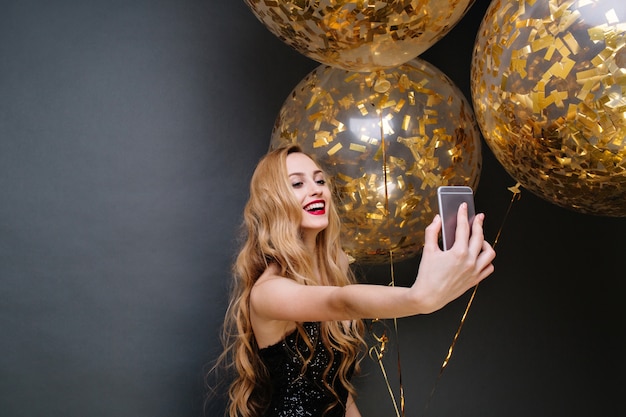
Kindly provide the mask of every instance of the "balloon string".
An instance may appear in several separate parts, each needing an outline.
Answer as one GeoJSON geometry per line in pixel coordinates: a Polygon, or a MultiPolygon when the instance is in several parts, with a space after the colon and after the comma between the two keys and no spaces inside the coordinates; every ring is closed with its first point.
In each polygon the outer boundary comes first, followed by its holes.
{"type": "MultiPolygon", "coordinates": [[[[397,363],[399,383],[400,399],[400,409],[398,409],[398,405],[389,381],[385,367],[382,360],[385,352],[383,344],[380,350],[373,348],[377,354],[376,356],[395,410],[397,417],[405,417],[405,402],[404,389],[402,381],[401,362],[399,343],[399,334],[397,318],[394,318],[394,330],[397,342],[397,363]]],[[[383,170],[385,214],[388,217],[389,211],[388,170],[384,126],[382,112],[378,111],[381,142],[381,149],[383,165],[383,170]]],[[[395,278],[393,252],[393,248],[390,247],[389,252],[391,282],[390,286],[395,286],[395,278]]],[[[388,218],[387,220],[387,226],[389,242],[391,242],[391,226],[388,218]]],[[[374,336],[379,343],[383,340],[383,343],[387,341],[385,334],[380,338],[374,336]]]]}
{"type": "Polygon", "coordinates": [[[512,192],[512,196],[507,209],[504,216],[502,223],[494,240],[493,247],[495,248],[498,242],[504,226],[504,224],[511,210],[513,203],[521,198],[521,193],[520,188],[521,184],[519,182],[514,186],[507,189],[512,192]]]}
{"type": "MultiPolygon", "coordinates": [[[[397,417],[405,417],[405,401],[404,390],[402,380],[401,363],[400,356],[399,341],[397,344],[397,361],[399,382],[400,398],[400,408],[398,408],[397,401],[392,388],[383,362],[383,358],[387,351],[388,338],[385,331],[378,337],[370,327],[370,333],[379,345],[371,347],[369,351],[370,357],[378,362],[380,368],[397,417]]],[[[397,323],[397,319],[394,317],[394,328],[396,339],[397,340],[399,335],[397,323]]],[[[372,325],[381,321],[378,319],[372,320],[372,325]]],[[[390,285],[394,286],[393,281],[390,285]]],[[[393,273],[393,265],[392,267],[392,275],[393,273]]]]}
{"type": "MultiPolygon", "coordinates": [[[[376,360],[380,366],[381,372],[385,381],[389,395],[390,395],[395,412],[397,417],[400,417],[400,412],[392,389],[389,380],[383,361],[384,354],[386,353],[386,346],[388,339],[384,330],[382,336],[376,336],[372,329],[370,331],[375,339],[380,345],[380,347],[375,346],[370,349],[369,352],[370,357],[376,360]]],[[[374,323],[378,322],[380,320],[376,319],[372,321],[372,327],[374,323]]]]}
{"type": "Polygon", "coordinates": [[[389,381],[384,365],[381,358],[378,362],[381,368],[381,371],[383,375],[390,395],[392,399],[394,408],[397,416],[401,416],[400,415],[396,401],[391,387],[389,381]]]}
{"type": "MultiPolygon", "coordinates": [[[[400,396],[400,406],[401,416],[405,417],[405,402],[404,389],[402,380],[401,361],[399,338],[398,320],[395,318],[393,319],[394,325],[394,330],[397,343],[396,354],[400,396]]],[[[382,143],[384,163],[383,164],[384,168],[385,194],[385,209],[387,215],[390,212],[389,207],[388,180],[388,169],[384,137],[384,132],[382,120],[382,114],[381,116],[381,135],[383,139],[382,143]]],[[[393,248],[389,248],[391,284],[395,287],[395,274],[394,269],[393,248]]],[[[391,225],[388,219],[387,221],[387,225],[389,241],[391,244],[391,225]]]]}
{"type": "MultiPolygon", "coordinates": [[[[393,318],[394,325],[394,329],[397,342],[397,363],[399,384],[400,398],[400,402],[401,416],[404,417],[405,415],[405,400],[404,389],[402,379],[401,363],[399,337],[398,322],[397,318],[393,318]]],[[[393,278],[394,274],[393,269],[393,262],[391,265],[392,282],[395,286],[395,279],[393,278]]],[[[393,255],[390,250],[390,256],[393,260],[393,255]]]]}
{"type": "MultiPolygon", "coordinates": [[[[425,416],[429,406],[443,373],[451,358],[457,341],[467,316],[476,294],[479,285],[476,285],[473,290],[463,314],[458,328],[449,347],[448,352],[441,366],[438,376],[432,389],[425,408],[424,415],[425,416]]],[[[513,193],[507,209],[492,246],[495,248],[500,237],[505,223],[511,210],[513,203],[521,198],[521,192],[518,188],[522,185],[519,182],[514,186],[507,189],[513,193]]]]}

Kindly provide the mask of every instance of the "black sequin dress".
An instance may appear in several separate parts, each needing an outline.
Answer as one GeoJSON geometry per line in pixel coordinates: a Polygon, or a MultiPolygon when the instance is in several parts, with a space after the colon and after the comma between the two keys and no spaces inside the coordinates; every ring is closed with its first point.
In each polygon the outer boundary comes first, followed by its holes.
{"type": "MultiPolygon", "coordinates": [[[[341,402],[324,415],[325,409],[336,400],[335,396],[325,388],[322,382],[322,375],[330,359],[328,352],[324,346],[320,334],[320,322],[304,323],[303,326],[312,344],[315,348],[315,353],[304,374],[301,375],[302,363],[296,351],[296,346],[305,358],[309,356],[309,348],[299,335],[297,330],[286,336],[284,340],[274,345],[259,350],[260,357],[269,371],[273,390],[270,405],[264,417],[323,417],[344,417],[348,393],[337,377],[334,388],[341,402]]],[[[331,381],[336,374],[342,355],[335,350],[335,356],[327,380],[331,381]]]]}

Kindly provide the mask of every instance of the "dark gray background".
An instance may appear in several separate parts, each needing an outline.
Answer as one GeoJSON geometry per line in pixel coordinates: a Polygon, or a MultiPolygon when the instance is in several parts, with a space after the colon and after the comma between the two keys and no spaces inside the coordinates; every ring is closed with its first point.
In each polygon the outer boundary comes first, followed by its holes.
{"type": "MultiPolygon", "coordinates": [[[[252,168],[267,148],[275,116],[290,91],[317,64],[287,47],[268,32],[241,0],[19,1],[1,0],[0,23],[0,416],[139,416],[202,416],[204,367],[219,353],[218,332],[225,306],[230,265],[236,249],[236,234],[252,168]]],[[[428,416],[613,416],[623,413],[626,298],[624,266],[626,219],[587,216],[556,207],[524,191],[522,199],[514,204],[497,247],[496,274],[481,285],[452,358],[429,405],[428,416]]],[[[409,417],[421,415],[470,294],[435,314],[399,320],[402,375],[409,417]]],[[[488,2],[480,0],[453,31],[422,56],[452,78],[469,98],[469,67],[474,36],[488,2]]],[[[477,194],[477,208],[488,213],[487,234],[492,240],[503,219],[511,195],[505,188],[514,184],[484,146],[484,166],[477,194]]],[[[364,376],[356,380],[361,393],[358,401],[364,417],[395,416],[379,368],[366,359],[364,376]]],[[[417,259],[396,265],[396,282],[409,284],[416,271],[417,259]]],[[[372,282],[388,282],[389,267],[360,267],[372,282]]],[[[398,386],[394,348],[385,365],[394,386],[398,386]]],[[[224,404],[215,399],[205,414],[218,417],[224,404]]]]}

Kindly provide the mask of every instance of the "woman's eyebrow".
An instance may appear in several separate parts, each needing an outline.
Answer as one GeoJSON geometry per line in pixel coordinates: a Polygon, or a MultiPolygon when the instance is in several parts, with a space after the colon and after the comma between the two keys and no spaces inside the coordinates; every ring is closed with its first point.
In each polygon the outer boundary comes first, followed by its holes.
{"type": "MultiPolygon", "coordinates": [[[[306,173],[298,172],[294,172],[288,174],[289,177],[294,176],[304,176],[305,174],[306,173]]],[[[313,172],[313,175],[324,174],[324,171],[322,170],[317,170],[313,172]]]]}

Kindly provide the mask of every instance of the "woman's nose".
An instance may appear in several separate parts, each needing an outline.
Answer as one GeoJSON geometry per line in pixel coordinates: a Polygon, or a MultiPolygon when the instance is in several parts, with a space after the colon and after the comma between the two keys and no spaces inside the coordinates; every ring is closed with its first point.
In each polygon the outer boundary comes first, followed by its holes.
{"type": "Polygon", "coordinates": [[[320,195],[322,192],[322,186],[316,182],[315,181],[312,185],[310,192],[311,192],[311,195],[320,195]]]}

